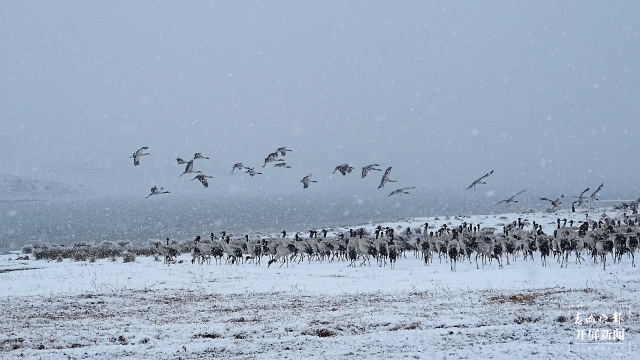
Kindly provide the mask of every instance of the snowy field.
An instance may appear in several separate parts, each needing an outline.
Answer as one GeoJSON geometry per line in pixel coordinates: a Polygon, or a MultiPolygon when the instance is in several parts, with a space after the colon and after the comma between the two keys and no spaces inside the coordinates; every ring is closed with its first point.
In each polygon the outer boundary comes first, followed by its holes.
{"type": "MultiPolygon", "coordinates": [[[[395,269],[375,265],[350,268],[347,261],[291,263],[287,266],[244,264],[192,265],[189,253],[179,256],[180,263],[168,265],[151,257],[137,257],[134,262],[99,260],[95,262],[16,260],[18,253],[0,255],[0,359],[107,359],[124,358],[175,359],[374,358],[497,359],[530,358],[553,359],[640,358],[638,341],[640,272],[626,255],[620,263],[607,262],[607,270],[584,254],[585,261],[577,265],[573,255],[566,269],[553,259],[543,268],[537,252],[534,261],[524,261],[521,255],[501,270],[495,261],[477,270],[475,260],[459,262],[455,273],[446,259],[426,265],[410,251],[398,261],[395,269]],[[588,340],[588,328],[603,333],[624,328],[624,340],[588,340]],[[591,313],[599,320],[605,314],[605,322],[585,323],[591,313]],[[578,312],[582,325],[574,323],[578,312]],[[623,314],[619,323],[613,315],[623,314]],[[584,330],[584,340],[577,339],[584,330]]],[[[456,226],[464,221],[498,227],[519,217],[543,224],[550,234],[558,217],[584,221],[585,212],[537,213],[406,219],[381,225],[395,227],[418,227],[423,223],[456,226]]],[[[613,219],[622,215],[607,208],[588,213],[595,220],[605,213],[613,219]]],[[[330,234],[345,230],[335,228],[330,234]]]]}

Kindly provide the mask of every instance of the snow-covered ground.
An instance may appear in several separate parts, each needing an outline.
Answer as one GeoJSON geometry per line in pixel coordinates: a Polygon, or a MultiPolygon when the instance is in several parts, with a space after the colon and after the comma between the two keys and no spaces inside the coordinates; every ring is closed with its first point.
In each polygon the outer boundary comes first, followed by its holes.
{"type": "MultiPolygon", "coordinates": [[[[500,270],[495,262],[477,270],[475,262],[462,261],[453,273],[447,261],[436,258],[429,266],[409,252],[393,269],[374,265],[351,268],[346,261],[290,263],[288,267],[249,264],[231,265],[192,265],[188,253],[181,256],[182,263],[167,265],[150,257],[139,257],[133,262],[102,260],[94,262],[16,260],[19,254],[11,253],[0,258],[0,358],[90,359],[139,358],[168,359],[230,358],[239,359],[308,358],[466,358],[470,359],[557,358],[640,358],[640,348],[638,344],[640,272],[625,255],[620,264],[594,265],[588,256],[580,265],[572,257],[567,269],[552,259],[548,267],[542,267],[537,253],[535,261],[518,259],[500,270]],[[624,340],[588,340],[588,328],[601,332],[624,328],[624,340]],[[589,314],[608,317],[607,322],[586,324],[589,314]],[[622,313],[622,322],[613,322],[613,315],[622,313]],[[577,312],[583,324],[575,324],[577,312]],[[577,339],[584,329],[584,340],[577,339]]],[[[456,226],[464,221],[497,227],[521,217],[553,229],[557,217],[584,221],[586,212],[539,213],[408,219],[380,225],[395,227],[417,227],[427,221],[436,228],[445,223],[456,226]]],[[[589,218],[597,219],[605,213],[614,219],[622,215],[607,208],[589,212],[589,218]]]]}

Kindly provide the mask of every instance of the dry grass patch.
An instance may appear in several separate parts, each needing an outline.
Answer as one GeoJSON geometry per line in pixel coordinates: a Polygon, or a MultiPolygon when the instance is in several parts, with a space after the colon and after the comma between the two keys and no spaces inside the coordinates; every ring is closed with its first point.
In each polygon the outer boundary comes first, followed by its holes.
{"type": "Polygon", "coordinates": [[[336,335],[336,332],[333,331],[325,328],[321,328],[323,329],[319,329],[308,331],[303,331],[302,334],[303,335],[315,336],[320,337],[331,337],[336,335]]]}
{"type": "Polygon", "coordinates": [[[514,321],[515,323],[520,324],[527,322],[531,323],[535,323],[539,321],[541,319],[539,318],[534,318],[527,316],[518,316],[514,321]]]}
{"type": "Polygon", "coordinates": [[[495,303],[502,304],[509,302],[515,304],[533,304],[539,298],[543,299],[548,299],[548,297],[559,294],[574,292],[580,292],[589,293],[594,291],[590,289],[575,290],[557,289],[548,289],[546,290],[542,290],[535,292],[513,294],[511,295],[502,295],[504,294],[489,297],[488,300],[495,303]]]}
{"type": "Polygon", "coordinates": [[[22,338],[17,338],[13,339],[8,339],[0,341],[0,350],[9,351],[16,350],[22,347],[23,345],[24,339],[22,338]]]}
{"type": "Polygon", "coordinates": [[[500,304],[504,304],[505,302],[509,302],[517,304],[521,304],[524,303],[529,304],[533,303],[540,294],[517,294],[513,295],[508,295],[510,296],[504,295],[494,296],[489,298],[490,301],[499,303],[500,304]]]}

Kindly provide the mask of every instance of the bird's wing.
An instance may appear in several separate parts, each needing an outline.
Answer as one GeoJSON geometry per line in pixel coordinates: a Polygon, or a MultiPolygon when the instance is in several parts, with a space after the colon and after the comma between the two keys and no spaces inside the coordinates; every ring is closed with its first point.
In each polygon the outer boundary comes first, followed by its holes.
{"type": "Polygon", "coordinates": [[[388,177],[392,168],[393,167],[388,167],[382,177],[381,182],[378,188],[379,189],[385,186],[383,185],[388,181],[388,177]]]}
{"type": "Polygon", "coordinates": [[[493,170],[491,170],[491,171],[478,179],[477,181],[480,181],[486,178],[492,174],[493,172],[493,170]]]}
{"type": "Polygon", "coordinates": [[[310,181],[309,182],[309,177],[307,176],[303,178],[300,182],[304,183],[303,184],[303,188],[308,188],[310,181]]]}
{"type": "Polygon", "coordinates": [[[499,202],[494,205],[494,206],[498,206],[496,205],[507,202],[509,200],[503,200],[499,202]]]}
{"type": "Polygon", "coordinates": [[[205,188],[208,187],[208,183],[206,179],[206,176],[202,174],[199,174],[190,181],[192,181],[197,179],[203,184],[205,188]]]}
{"type": "Polygon", "coordinates": [[[548,201],[552,203],[555,202],[549,199],[544,197],[540,197],[540,200],[547,201],[548,201]]]}
{"type": "Polygon", "coordinates": [[[514,195],[514,197],[526,191],[527,189],[524,190],[519,192],[514,195]]]}
{"type": "Polygon", "coordinates": [[[603,183],[601,183],[601,184],[591,195],[592,198],[594,198],[600,191],[603,187],[603,183]]]}

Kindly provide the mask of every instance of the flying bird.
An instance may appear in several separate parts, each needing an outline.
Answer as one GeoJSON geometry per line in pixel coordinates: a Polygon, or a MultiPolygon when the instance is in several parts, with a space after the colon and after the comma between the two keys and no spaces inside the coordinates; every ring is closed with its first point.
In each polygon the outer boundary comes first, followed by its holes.
{"type": "Polygon", "coordinates": [[[207,178],[213,178],[213,176],[210,176],[202,174],[199,174],[190,181],[192,181],[198,179],[202,184],[205,188],[208,188],[208,183],[207,178]]]}
{"type": "Polygon", "coordinates": [[[275,164],[274,163],[274,167],[288,168],[292,168],[284,162],[280,162],[275,164]]]}
{"type": "Polygon", "coordinates": [[[153,186],[151,189],[151,193],[145,198],[149,198],[150,196],[169,193],[171,192],[167,191],[163,191],[163,188],[158,189],[157,186],[153,186]]]}
{"type": "Polygon", "coordinates": [[[194,154],[194,160],[197,159],[209,159],[209,157],[206,157],[201,154],[202,153],[198,153],[200,152],[194,154]]]}
{"type": "Polygon", "coordinates": [[[285,147],[281,147],[277,149],[276,152],[279,152],[281,156],[286,156],[286,152],[290,152],[293,150],[290,150],[285,147]]]}
{"type": "Polygon", "coordinates": [[[245,166],[241,163],[235,163],[233,167],[231,172],[233,175],[234,170],[239,169],[237,170],[242,170],[244,167],[245,166]]]}
{"type": "Polygon", "coordinates": [[[552,200],[544,197],[540,197],[540,200],[550,202],[553,208],[558,208],[561,203],[560,199],[564,197],[564,195],[561,195],[560,197],[555,200],[552,200]]]}
{"type": "Polygon", "coordinates": [[[271,153],[265,158],[263,167],[265,167],[268,162],[281,161],[285,161],[281,159],[278,159],[278,153],[276,152],[272,152],[274,153],[271,153]]]}
{"type": "Polygon", "coordinates": [[[188,161],[184,172],[179,176],[181,176],[188,173],[201,173],[201,171],[194,171],[193,168],[193,164],[194,160],[193,159],[189,161],[188,161]]]}
{"type": "Polygon", "coordinates": [[[490,172],[479,178],[472,183],[467,189],[474,188],[475,190],[475,186],[479,184],[486,184],[486,182],[482,181],[482,180],[486,178],[492,174],[494,170],[491,170],[490,172]]]}
{"type": "Polygon", "coordinates": [[[496,206],[499,204],[503,203],[507,203],[508,204],[512,202],[518,203],[518,201],[513,199],[516,197],[516,196],[526,191],[526,189],[524,190],[519,192],[507,199],[503,200],[499,202],[494,206],[496,206]]]}
{"type": "Polygon", "coordinates": [[[584,194],[590,190],[591,189],[587,188],[586,189],[582,191],[578,197],[574,197],[578,200],[575,200],[573,203],[572,201],[572,206],[573,208],[575,204],[578,204],[580,206],[585,207],[584,198],[584,194]]]}
{"type": "Polygon", "coordinates": [[[143,153],[149,148],[147,147],[142,147],[133,154],[130,158],[133,158],[134,160],[134,166],[136,166],[140,165],[139,160],[139,158],[146,155],[151,155],[148,153],[143,153]]]}
{"type": "Polygon", "coordinates": [[[405,190],[413,189],[416,187],[404,187],[406,188],[402,188],[395,190],[388,195],[388,197],[393,196],[391,195],[408,194],[410,193],[405,190]]]}
{"type": "Polygon", "coordinates": [[[375,167],[377,166],[381,166],[377,164],[370,164],[372,165],[368,165],[362,168],[362,178],[366,177],[369,171],[375,170],[376,171],[383,171],[380,169],[375,167]]]}
{"type": "Polygon", "coordinates": [[[310,183],[313,182],[318,182],[316,181],[311,179],[312,174],[310,172],[310,174],[304,177],[300,182],[304,183],[303,184],[303,188],[305,189],[308,188],[310,183]]]}
{"type": "Polygon", "coordinates": [[[391,180],[389,177],[392,167],[388,167],[382,177],[380,185],[379,184],[378,189],[383,188],[386,183],[389,182],[396,182],[396,180],[391,180]]]}
{"type": "Polygon", "coordinates": [[[246,167],[244,167],[248,170],[244,172],[247,173],[252,177],[258,174],[263,174],[259,172],[257,172],[253,169],[255,168],[246,167]]]}
{"type": "Polygon", "coordinates": [[[346,174],[347,173],[351,173],[353,169],[353,167],[349,166],[349,165],[345,163],[337,166],[336,167],[333,172],[335,174],[336,171],[340,171],[340,172],[344,177],[346,174]]]}

